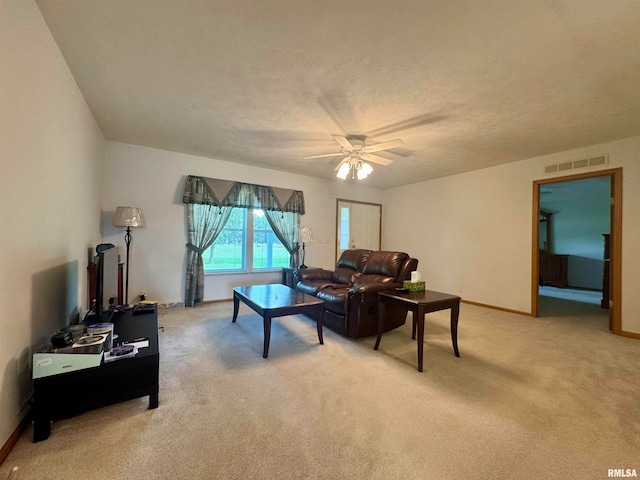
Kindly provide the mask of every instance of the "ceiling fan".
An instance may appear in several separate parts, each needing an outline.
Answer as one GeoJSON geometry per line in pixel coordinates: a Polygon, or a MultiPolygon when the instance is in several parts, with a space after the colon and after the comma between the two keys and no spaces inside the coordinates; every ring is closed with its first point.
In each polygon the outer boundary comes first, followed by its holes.
{"type": "Polygon", "coordinates": [[[344,155],[344,157],[335,169],[339,178],[345,179],[351,170],[353,179],[357,173],[358,179],[365,179],[374,169],[366,162],[371,162],[386,166],[393,162],[392,160],[376,155],[371,154],[374,152],[391,149],[405,144],[401,139],[397,139],[372,145],[366,145],[365,141],[367,137],[364,135],[333,135],[333,139],[342,147],[340,152],[336,153],[324,154],[303,157],[309,159],[344,155]]]}

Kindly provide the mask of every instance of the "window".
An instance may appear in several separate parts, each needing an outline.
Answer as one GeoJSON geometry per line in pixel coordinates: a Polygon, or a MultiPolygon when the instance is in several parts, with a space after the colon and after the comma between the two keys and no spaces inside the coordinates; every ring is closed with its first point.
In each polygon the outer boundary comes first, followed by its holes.
{"type": "Polygon", "coordinates": [[[339,243],[339,249],[344,250],[349,249],[349,244],[350,230],[349,232],[350,221],[349,217],[350,209],[349,207],[340,207],[340,220],[339,243]]]}
{"type": "Polygon", "coordinates": [[[204,267],[206,273],[219,272],[234,272],[269,270],[289,266],[290,255],[274,233],[262,210],[254,209],[234,208],[225,226],[211,247],[203,253],[204,267]]]}

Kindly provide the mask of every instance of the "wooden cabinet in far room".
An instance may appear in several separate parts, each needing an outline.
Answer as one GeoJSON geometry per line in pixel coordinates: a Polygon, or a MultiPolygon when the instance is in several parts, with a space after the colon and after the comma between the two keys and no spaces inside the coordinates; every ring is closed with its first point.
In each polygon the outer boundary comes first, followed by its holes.
{"type": "Polygon", "coordinates": [[[562,254],[553,254],[540,251],[539,254],[539,280],[541,286],[553,286],[563,288],[567,286],[567,275],[568,255],[562,254]]]}

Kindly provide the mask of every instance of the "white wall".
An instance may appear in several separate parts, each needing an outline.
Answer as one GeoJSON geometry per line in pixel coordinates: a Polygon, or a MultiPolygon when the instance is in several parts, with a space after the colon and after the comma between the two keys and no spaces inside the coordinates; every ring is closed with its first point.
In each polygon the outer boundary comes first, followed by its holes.
{"type": "MultiPolygon", "coordinates": [[[[544,174],[544,166],[560,162],[609,154],[610,164],[604,168],[623,167],[622,330],[640,334],[640,298],[636,293],[640,288],[640,260],[636,246],[640,231],[640,136],[630,139],[569,151],[392,189],[384,190],[384,241],[386,248],[406,251],[419,259],[419,268],[428,288],[461,295],[463,299],[522,312],[531,312],[531,262],[533,181],[552,177],[544,174]]],[[[583,170],[573,170],[566,174],[575,174],[583,170]]]]}
{"type": "Polygon", "coordinates": [[[100,188],[98,181],[99,167],[104,157],[104,140],[35,3],[24,0],[0,1],[0,174],[0,223],[1,267],[0,366],[3,372],[0,387],[0,445],[4,444],[23,417],[26,410],[25,404],[31,392],[31,355],[36,347],[48,342],[54,332],[68,323],[85,301],[88,249],[99,240],[100,188]]]}
{"type": "Polygon", "coordinates": [[[507,166],[453,176],[384,191],[384,242],[388,248],[407,252],[419,260],[418,268],[429,289],[459,294],[465,299],[522,311],[529,310],[528,298],[531,242],[531,192],[524,189],[511,187],[520,180],[513,167],[507,166]],[[505,272],[506,277],[501,277],[499,272],[505,272]],[[517,255],[525,251],[528,255],[517,255]]]}
{"type": "MultiPolygon", "coordinates": [[[[125,251],[123,230],[110,226],[117,205],[142,207],[147,227],[133,230],[130,255],[129,302],[133,303],[142,290],[150,298],[162,303],[184,301],[186,248],[187,239],[186,220],[186,206],[181,202],[185,179],[189,174],[299,190],[304,191],[306,211],[300,223],[311,227],[314,235],[314,243],[306,245],[306,263],[313,266],[330,267],[335,265],[336,198],[343,198],[381,204],[382,190],[336,180],[331,181],[237,164],[218,160],[115,142],[107,142],[106,157],[103,226],[104,241],[119,246],[124,260],[125,251]]],[[[207,275],[205,281],[205,300],[232,299],[232,287],[240,285],[280,282],[281,272],[255,274],[227,274],[207,275]]]]}

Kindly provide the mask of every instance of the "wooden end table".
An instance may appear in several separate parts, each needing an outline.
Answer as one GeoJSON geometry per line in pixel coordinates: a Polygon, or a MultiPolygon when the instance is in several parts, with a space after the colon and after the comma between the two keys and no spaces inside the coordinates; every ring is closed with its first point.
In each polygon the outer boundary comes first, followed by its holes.
{"type": "MultiPolygon", "coordinates": [[[[282,284],[294,289],[296,288],[294,281],[294,274],[300,267],[282,267],[282,284]]],[[[311,270],[320,269],[320,267],[307,267],[303,270],[311,270]]]]}
{"type": "Polygon", "coordinates": [[[323,345],[322,325],[324,300],[318,299],[312,296],[280,284],[267,284],[269,285],[246,286],[240,286],[233,289],[234,312],[232,322],[236,322],[240,300],[263,317],[264,339],[263,358],[267,358],[270,340],[271,318],[304,313],[315,314],[316,318],[319,343],[323,345]]]}
{"type": "Polygon", "coordinates": [[[378,318],[378,332],[374,350],[378,350],[384,327],[385,304],[400,303],[409,308],[413,316],[412,339],[416,339],[416,324],[418,335],[417,347],[418,355],[418,371],[423,372],[424,326],[424,315],[428,313],[447,309],[451,309],[451,318],[450,325],[452,342],[455,356],[460,358],[457,342],[457,328],[459,313],[460,297],[443,293],[428,290],[416,292],[393,290],[378,292],[378,303],[379,307],[378,318]]]}

